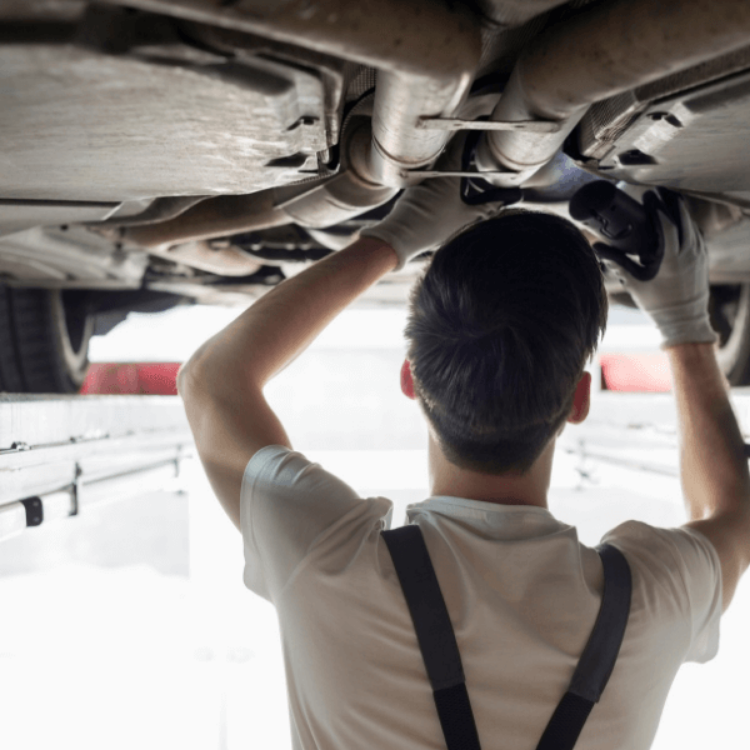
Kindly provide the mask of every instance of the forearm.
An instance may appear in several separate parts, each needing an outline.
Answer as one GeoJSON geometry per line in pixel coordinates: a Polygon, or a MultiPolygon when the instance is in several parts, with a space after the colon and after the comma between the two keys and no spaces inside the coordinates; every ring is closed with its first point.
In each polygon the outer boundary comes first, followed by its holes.
{"type": "Polygon", "coordinates": [[[345,249],[323,259],[296,276],[284,281],[257,301],[228,326],[201,346],[181,370],[189,369],[203,381],[210,381],[217,387],[226,382],[234,388],[244,384],[260,388],[304,350],[336,315],[387,272],[395,268],[398,259],[391,247],[379,240],[363,238],[345,249]]]}
{"type": "Polygon", "coordinates": [[[728,398],[726,382],[719,369],[712,344],[683,344],[666,348],[672,370],[678,413],[681,479],[690,520],[703,519],[720,512],[733,512],[750,503],[750,475],[744,451],[744,442],[728,398]]]}

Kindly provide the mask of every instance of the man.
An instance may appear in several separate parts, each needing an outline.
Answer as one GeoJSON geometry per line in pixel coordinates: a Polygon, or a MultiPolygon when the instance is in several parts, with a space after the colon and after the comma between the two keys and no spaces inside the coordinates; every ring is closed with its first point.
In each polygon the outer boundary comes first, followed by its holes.
{"type": "MultiPolygon", "coordinates": [[[[407,521],[422,529],[456,635],[482,747],[534,748],[567,686],[599,612],[604,583],[598,552],[579,543],[575,528],[554,518],[546,504],[556,437],[567,423],[581,423],[588,414],[591,378],[583,369],[605,327],[607,308],[598,262],[582,235],[564,220],[535,213],[468,207],[459,200],[457,180],[442,177],[407,190],[389,216],[358,241],[275,288],[197,351],[180,373],[179,387],[203,465],[217,497],[243,536],[246,586],[277,607],[285,657],[294,748],[444,748],[445,743],[407,606],[380,530],[389,527],[392,504],[385,498],[361,499],[351,488],[297,452],[262,394],[265,383],[298,356],[339,311],[385,274],[432,247],[442,245],[413,292],[407,329],[408,355],[400,374],[403,393],[417,401],[428,422],[430,499],[409,508],[407,521]]],[[[678,529],[659,529],[631,520],[603,538],[624,553],[633,575],[632,603],[624,638],[610,682],[584,727],[575,748],[644,749],[651,745],[670,684],[683,661],[705,662],[717,654],[720,617],[750,561],[750,481],[742,441],[714,355],[715,336],[709,324],[707,266],[704,246],[684,207],[672,219],[660,214],[667,250],[658,278],[644,285],[621,271],[624,286],[661,329],[672,367],[680,417],[682,481],[690,522],[678,529]]]]}

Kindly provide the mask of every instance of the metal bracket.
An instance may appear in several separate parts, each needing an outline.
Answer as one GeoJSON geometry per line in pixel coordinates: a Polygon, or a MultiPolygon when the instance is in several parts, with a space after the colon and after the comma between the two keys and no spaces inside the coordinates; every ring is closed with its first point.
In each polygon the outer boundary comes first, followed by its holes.
{"type": "Polygon", "coordinates": [[[422,171],[418,170],[408,171],[404,170],[400,174],[401,177],[407,179],[420,178],[425,179],[446,177],[457,178],[475,178],[486,179],[494,177],[503,177],[509,182],[520,182],[527,176],[523,173],[519,173],[508,171],[439,171],[432,170],[428,171],[422,171]]]}
{"type": "Polygon", "coordinates": [[[528,121],[503,121],[481,120],[468,120],[456,118],[434,118],[428,117],[418,119],[417,127],[421,129],[458,131],[463,130],[498,131],[519,131],[545,133],[557,133],[562,129],[562,123],[555,121],[534,120],[528,121]]]}
{"type": "Polygon", "coordinates": [[[37,496],[21,500],[26,512],[26,521],[27,527],[32,527],[41,525],[44,518],[42,500],[37,496]]]}

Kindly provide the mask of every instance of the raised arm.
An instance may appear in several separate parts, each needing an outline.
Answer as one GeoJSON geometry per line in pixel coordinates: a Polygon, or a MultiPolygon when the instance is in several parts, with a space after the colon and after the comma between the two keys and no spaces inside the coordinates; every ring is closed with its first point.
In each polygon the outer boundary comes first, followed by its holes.
{"type": "MultiPolygon", "coordinates": [[[[714,546],[721,561],[724,611],[732,600],[739,579],[750,564],[750,475],[744,452],[744,443],[728,398],[726,382],[718,367],[714,351],[715,335],[710,325],[708,310],[708,262],[705,244],[683,201],[679,200],[670,210],[659,211],[664,241],[664,260],[657,276],[649,282],[638,281],[620,267],[615,271],[640,308],[649,315],[660,329],[671,366],[678,412],[681,481],[689,518],[686,526],[702,533],[714,546]]],[[[638,198],[638,188],[631,191],[638,198]]]]}
{"type": "Polygon", "coordinates": [[[354,299],[395,266],[398,260],[392,248],[380,240],[362,239],[345,249],[318,262],[300,274],[285,281],[256,302],[227,327],[203,344],[180,370],[178,385],[199,456],[211,485],[223,508],[236,526],[240,527],[240,491],[245,468],[254,454],[264,446],[279,445],[291,448],[290,439],[262,393],[265,384],[303,351],[329,322],[354,299]]]}
{"type": "MultiPolygon", "coordinates": [[[[292,446],[290,439],[262,393],[267,382],[300,355],[322,330],[346,306],[389,271],[402,267],[412,258],[437,245],[464,226],[498,212],[499,205],[467,206],[460,200],[460,179],[439,177],[407,189],[389,215],[349,247],[327,257],[279,285],[257,301],[226,328],[204,343],[181,369],[177,382],[199,455],[213,489],[229,517],[239,528],[241,483],[247,462],[259,450],[268,445],[292,446]]],[[[448,152],[446,169],[454,171],[461,152],[456,148],[448,152]]]]}
{"type": "Polygon", "coordinates": [[[722,565],[723,593],[723,609],[727,608],[733,597],[738,581],[750,564],[750,474],[742,437],[726,391],[725,380],[718,367],[713,345],[687,343],[668,348],[678,412],[681,478],[685,501],[690,522],[685,525],[706,535],[716,548],[722,565]]]}

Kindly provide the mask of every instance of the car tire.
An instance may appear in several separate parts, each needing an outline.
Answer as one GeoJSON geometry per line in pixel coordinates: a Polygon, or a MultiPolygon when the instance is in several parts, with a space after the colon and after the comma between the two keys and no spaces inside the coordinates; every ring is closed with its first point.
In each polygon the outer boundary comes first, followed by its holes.
{"type": "Polygon", "coordinates": [[[712,286],[709,308],[712,326],[719,336],[719,346],[717,350],[717,358],[720,368],[732,386],[750,385],[750,282],[739,285],[730,285],[712,286]]]}
{"type": "Polygon", "coordinates": [[[15,288],[0,285],[0,390],[15,393],[44,393],[73,394],[78,392],[85,378],[88,367],[88,349],[95,322],[82,305],[76,305],[75,293],[58,290],[15,288]]]}

